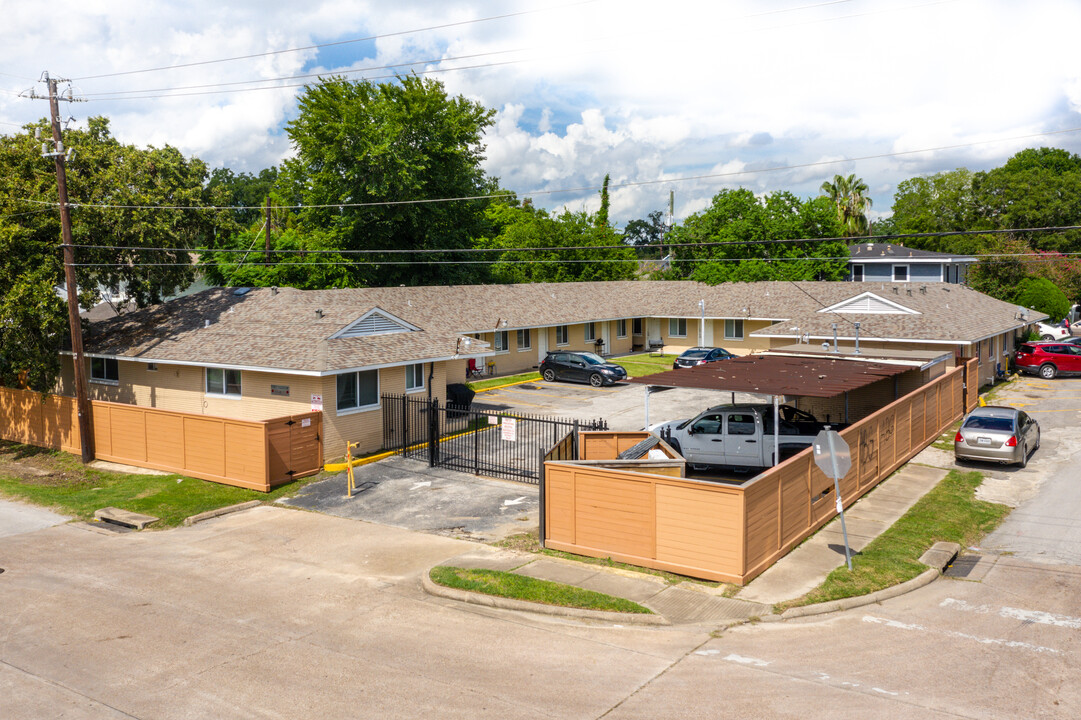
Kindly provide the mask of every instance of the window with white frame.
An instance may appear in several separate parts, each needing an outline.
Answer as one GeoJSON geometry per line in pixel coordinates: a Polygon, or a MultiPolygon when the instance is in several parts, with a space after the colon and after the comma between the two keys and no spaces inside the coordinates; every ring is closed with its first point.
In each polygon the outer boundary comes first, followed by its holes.
{"type": "Polygon", "coordinates": [[[863,265],[852,265],[851,280],[855,282],[864,282],[864,269],[863,265]]]}
{"type": "Polygon", "coordinates": [[[407,391],[423,390],[425,386],[424,363],[409,365],[405,367],[406,380],[405,385],[407,391]]]}
{"type": "Polygon", "coordinates": [[[377,370],[368,370],[341,374],[337,376],[336,410],[340,414],[344,411],[359,410],[378,407],[379,403],[379,382],[377,370]]]}
{"type": "Polygon", "coordinates": [[[568,325],[560,325],[555,327],[556,333],[556,345],[567,345],[569,341],[568,325]]]}
{"type": "Polygon", "coordinates": [[[509,350],[509,342],[508,331],[496,331],[494,334],[494,339],[493,346],[496,351],[505,351],[509,350]]]}
{"type": "Polygon", "coordinates": [[[532,348],[531,339],[531,333],[530,329],[519,329],[517,332],[517,346],[519,351],[527,350],[532,348]]]}
{"type": "Polygon", "coordinates": [[[618,338],[627,338],[627,323],[625,319],[621,319],[616,321],[617,330],[616,334],[618,338]]]}
{"type": "Polygon", "coordinates": [[[119,366],[117,358],[91,358],[90,364],[91,368],[90,378],[91,382],[106,384],[118,384],[119,380],[119,366]]]}
{"type": "Polygon", "coordinates": [[[744,337],[744,324],[742,319],[726,319],[725,321],[724,338],[730,340],[742,340],[744,337]]]}
{"type": "Polygon", "coordinates": [[[893,280],[896,282],[908,282],[909,278],[909,265],[893,265],[893,280]]]}
{"type": "Polygon", "coordinates": [[[238,397],[242,396],[241,381],[241,371],[233,369],[211,368],[206,368],[206,394],[211,395],[238,397]]]}
{"type": "Polygon", "coordinates": [[[669,318],[669,337],[686,337],[687,333],[687,324],[685,318],[669,318]]]}
{"type": "Polygon", "coordinates": [[[584,338],[586,342],[593,342],[596,338],[596,330],[595,323],[591,322],[584,324],[584,338]]]}

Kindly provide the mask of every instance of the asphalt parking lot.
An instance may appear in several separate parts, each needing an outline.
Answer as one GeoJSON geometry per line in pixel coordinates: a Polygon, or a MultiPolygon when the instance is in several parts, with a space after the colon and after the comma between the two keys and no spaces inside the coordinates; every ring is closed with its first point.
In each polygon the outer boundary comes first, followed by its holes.
{"type": "MultiPolygon", "coordinates": [[[[640,431],[646,426],[646,386],[632,383],[618,383],[609,387],[595,388],[589,385],[562,382],[538,381],[479,392],[474,401],[474,406],[482,409],[583,420],[605,418],[611,430],[640,431]]],[[[771,402],[770,396],[681,388],[675,388],[649,394],[649,425],[689,417],[713,405],[735,402],[771,402]]]]}

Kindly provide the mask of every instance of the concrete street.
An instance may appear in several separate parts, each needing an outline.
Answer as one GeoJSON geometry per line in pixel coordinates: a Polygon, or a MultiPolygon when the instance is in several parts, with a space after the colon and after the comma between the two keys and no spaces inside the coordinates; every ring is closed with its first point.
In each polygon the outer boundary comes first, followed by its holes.
{"type": "MultiPolygon", "coordinates": [[[[743,717],[758,718],[1081,718],[1081,571],[1070,555],[1081,520],[1070,479],[1075,477],[1076,381],[1058,380],[1041,387],[1021,382],[998,402],[1029,402],[1044,431],[1044,444],[1025,470],[966,465],[989,473],[983,493],[1019,506],[1014,518],[943,577],[926,587],[879,604],[809,619],[722,627],[716,621],[661,627],[633,626],[486,608],[428,596],[419,585],[424,570],[459,555],[501,552],[475,542],[283,507],[261,507],[177,530],[114,534],[78,524],[45,526],[0,538],[0,718],[348,718],[365,717],[572,718],[743,717]]],[[[919,460],[950,466],[951,454],[927,451],[919,460]]]]}

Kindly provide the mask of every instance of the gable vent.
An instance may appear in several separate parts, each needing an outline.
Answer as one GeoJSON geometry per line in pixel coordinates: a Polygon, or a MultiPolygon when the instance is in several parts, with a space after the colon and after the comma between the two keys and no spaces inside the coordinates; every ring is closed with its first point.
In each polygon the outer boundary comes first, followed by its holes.
{"type": "Polygon", "coordinates": [[[411,332],[416,329],[407,324],[379,311],[372,311],[351,324],[333,337],[338,338],[349,338],[385,334],[411,332]]]}
{"type": "Polygon", "coordinates": [[[857,296],[818,311],[823,312],[861,314],[891,314],[916,315],[920,313],[899,303],[888,300],[872,293],[864,293],[857,296]]]}

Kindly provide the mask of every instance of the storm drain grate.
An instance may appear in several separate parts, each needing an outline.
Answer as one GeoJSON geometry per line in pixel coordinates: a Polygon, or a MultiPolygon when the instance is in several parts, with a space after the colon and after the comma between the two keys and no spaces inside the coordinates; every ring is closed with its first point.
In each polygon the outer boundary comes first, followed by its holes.
{"type": "Polygon", "coordinates": [[[947,567],[944,573],[947,577],[967,578],[983,556],[976,554],[966,554],[955,559],[953,563],[947,567]]]}

